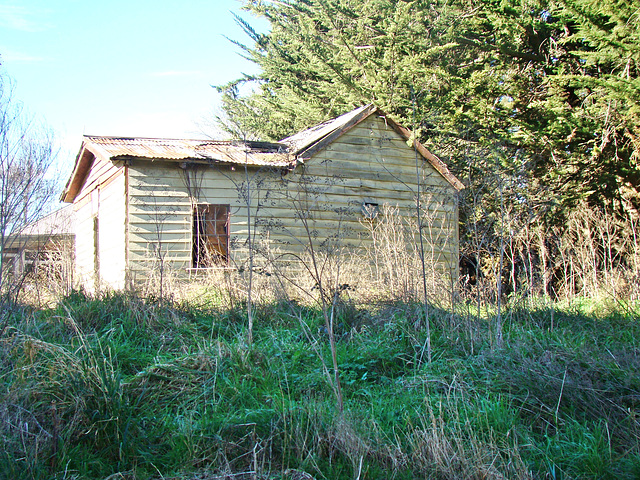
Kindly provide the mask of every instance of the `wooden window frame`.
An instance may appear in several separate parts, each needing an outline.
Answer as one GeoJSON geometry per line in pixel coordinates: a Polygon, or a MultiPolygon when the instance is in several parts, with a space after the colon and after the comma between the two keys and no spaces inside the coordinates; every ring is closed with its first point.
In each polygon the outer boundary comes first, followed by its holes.
{"type": "Polygon", "coordinates": [[[195,204],[192,213],[192,256],[191,265],[193,269],[205,269],[217,267],[226,267],[229,263],[230,241],[230,204],[195,204]]]}

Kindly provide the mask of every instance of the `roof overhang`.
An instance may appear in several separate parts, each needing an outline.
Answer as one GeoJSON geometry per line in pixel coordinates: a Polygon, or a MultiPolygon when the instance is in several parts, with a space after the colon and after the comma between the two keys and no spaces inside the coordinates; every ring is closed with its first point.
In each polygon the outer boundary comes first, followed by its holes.
{"type": "Polygon", "coordinates": [[[184,167],[188,165],[238,165],[261,168],[265,167],[282,168],[290,168],[295,163],[295,159],[289,155],[287,146],[279,143],[265,142],[241,142],[176,139],[85,136],[79,152],[76,158],[74,169],[61,196],[61,201],[69,203],[73,202],[85,183],[96,158],[106,161],[110,161],[118,168],[134,161],[165,161],[179,164],[184,167]]]}
{"type": "Polygon", "coordinates": [[[86,142],[84,140],[76,159],[74,168],[67,182],[60,199],[63,202],[68,203],[72,203],[84,184],[95,159],[95,155],[87,146],[86,142]]]}
{"type": "Polygon", "coordinates": [[[418,141],[410,130],[400,125],[390,118],[385,116],[388,124],[408,142],[412,142],[413,146],[451,185],[459,191],[465,188],[464,184],[454,175],[450,172],[448,168],[438,157],[433,154],[423,145],[418,141]]]}
{"type": "Polygon", "coordinates": [[[445,164],[418,141],[410,130],[402,126],[373,104],[369,104],[287,138],[278,143],[262,142],[240,142],[201,140],[114,137],[85,136],[75,162],[74,169],[61,196],[62,202],[73,203],[86,181],[96,158],[112,162],[118,167],[134,161],[163,161],[174,162],[184,166],[195,164],[210,165],[237,165],[261,168],[266,167],[291,169],[298,163],[303,163],[372,115],[383,117],[386,123],[407,142],[437,171],[458,191],[466,187],[450,172],[445,164]]]}

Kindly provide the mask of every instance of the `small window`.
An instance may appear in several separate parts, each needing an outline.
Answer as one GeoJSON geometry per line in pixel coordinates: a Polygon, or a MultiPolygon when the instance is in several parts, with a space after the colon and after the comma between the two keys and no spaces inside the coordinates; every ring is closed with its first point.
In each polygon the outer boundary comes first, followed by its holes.
{"type": "Polygon", "coordinates": [[[228,263],[229,245],[229,205],[198,205],[194,208],[193,219],[193,231],[192,264],[193,268],[208,268],[217,265],[225,265],[228,263]]]}
{"type": "Polygon", "coordinates": [[[379,207],[378,203],[368,202],[364,202],[361,209],[363,216],[368,219],[373,219],[377,217],[379,213],[379,207]]]}

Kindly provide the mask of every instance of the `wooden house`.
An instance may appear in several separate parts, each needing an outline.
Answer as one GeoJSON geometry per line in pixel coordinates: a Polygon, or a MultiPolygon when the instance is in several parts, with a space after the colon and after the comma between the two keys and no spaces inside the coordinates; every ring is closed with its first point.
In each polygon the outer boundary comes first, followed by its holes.
{"type": "Polygon", "coordinates": [[[73,279],[74,224],[75,217],[72,205],[67,205],[62,208],[48,214],[24,226],[6,238],[2,251],[2,264],[6,274],[12,278],[12,282],[20,282],[23,277],[29,274],[44,276],[70,286],[73,279]]]}
{"type": "Polygon", "coordinates": [[[187,277],[212,268],[233,268],[247,256],[247,237],[252,232],[254,241],[267,242],[277,252],[298,251],[306,242],[338,237],[342,246],[360,248],[369,241],[362,221],[371,221],[385,204],[397,207],[400,216],[416,214],[416,198],[429,198],[421,207],[432,205],[431,234],[434,228],[446,232],[430,250],[438,252],[438,260],[451,275],[457,275],[458,255],[457,223],[458,219],[457,192],[464,187],[439,159],[417,142],[411,143],[411,132],[399,125],[373,105],[367,105],[276,143],[105,137],[85,136],[70,177],[62,195],[62,201],[74,204],[76,215],[76,278],[87,288],[98,285],[117,289],[143,281],[160,268],[175,275],[187,277]]]}

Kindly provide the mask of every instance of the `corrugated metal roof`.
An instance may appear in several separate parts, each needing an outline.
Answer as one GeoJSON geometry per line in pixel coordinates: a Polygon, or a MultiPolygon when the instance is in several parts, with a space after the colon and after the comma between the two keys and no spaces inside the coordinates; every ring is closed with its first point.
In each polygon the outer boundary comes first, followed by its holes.
{"type": "MultiPolygon", "coordinates": [[[[64,202],[72,202],[80,189],[93,162],[93,155],[114,161],[136,158],[152,160],[188,161],[256,166],[291,167],[310,158],[359,123],[373,114],[379,114],[400,135],[407,141],[412,140],[412,133],[395,122],[373,104],[369,104],[284,139],[278,143],[217,141],[208,140],[85,136],[72,173],[61,197],[64,202]]],[[[448,169],[444,163],[413,138],[413,144],[423,157],[457,189],[462,190],[464,186],[448,169]]]]}
{"type": "Polygon", "coordinates": [[[376,109],[374,105],[369,104],[317,125],[284,139],[279,142],[288,145],[291,153],[296,155],[310,147],[335,132],[344,128],[351,123],[357,120],[360,115],[365,118],[376,109]]]}
{"type": "Polygon", "coordinates": [[[202,161],[259,166],[288,167],[292,161],[285,145],[260,142],[247,142],[247,144],[235,142],[186,139],[133,138],[119,137],[85,136],[84,139],[86,147],[98,154],[113,160],[132,158],[175,160],[198,160],[202,161]]]}

